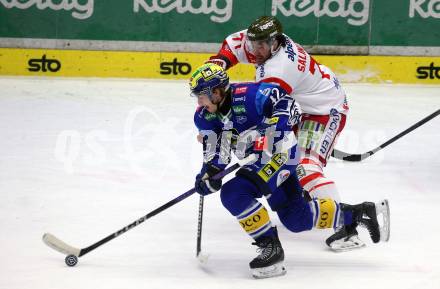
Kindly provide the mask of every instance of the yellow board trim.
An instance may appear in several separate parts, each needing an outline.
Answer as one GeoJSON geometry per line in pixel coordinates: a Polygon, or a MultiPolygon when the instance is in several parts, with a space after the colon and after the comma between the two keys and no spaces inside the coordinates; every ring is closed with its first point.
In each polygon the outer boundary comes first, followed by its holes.
{"type": "MultiPolygon", "coordinates": [[[[23,76],[99,77],[144,78],[177,79],[189,80],[191,73],[208,59],[211,54],[203,53],[138,52],[122,51],[90,51],[43,49],[24,49],[0,48],[0,75],[23,76]],[[42,61],[47,66],[44,72],[42,61]],[[57,62],[62,66],[57,70],[57,62]],[[31,72],[29,68],[37,70],[31,72]],[[46,59],[42,60],[44,55],[46,59]]],[[[314,55],[317,61],[331,68],[336,74],[341,82],[399,83],[422,84],[440,84],[440,57],[388,56],[338,56],[314,55]],[[425,75],[425,79],[417,78],[425,75]]],[[[253,65],[247,64],[239,64],[228,71],[233,81],[250,81],[254,80],[255,69],[253,65]]]]}
{"type": "MultiPolygon", "coordinates": [[[[45,49],[20,49],[0,48],[0,75],[21,76],[51,76],[74,77],[106,77],[139,78],[182,79],[189,81],[192,72],[207,60],[210,54],[188,53],[138,52],[104,51],[57,50],[45,49]],[[51,64],[56,69],[56,60],[61,64],[61,68],[57,71],[51,71],[47,69],[48,62],[54,62],[51,64]],[[39,65],[41,69],[40,71],[29,71],[30,66],[30,61],[34,61],[34,64],[39,65]],[[42,71],[42,57],[45,56],[45,61],[46,71],[42,71]],[[191,67],[191,71],[188,71],[188,63],[191,67]],[[169,71],[169,75],[164,73],[169,71]]],[[[229,74],[232,79],[243,80],[248,80],[253,79],[255,71],[254,67],[250,65],[239,64],[231,70],[229,74]]]]}

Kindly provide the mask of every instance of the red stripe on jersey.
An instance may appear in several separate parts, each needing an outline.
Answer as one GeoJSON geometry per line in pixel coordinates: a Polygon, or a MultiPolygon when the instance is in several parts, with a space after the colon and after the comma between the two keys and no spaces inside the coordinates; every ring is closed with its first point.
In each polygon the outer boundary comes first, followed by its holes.
{"type": "MultiPolygon", "coordinates": [[[[227,59],[228,59],[231,64],[231,67],[235,65],[239,62],[235,55],[232,52],[229,46],[226,41],[224,41],[222,47],[218,53],[217,55],[213,56],[210,57],[210,59],[222,58],[223,57],[227,59]]],[[[228,68],[230,68],[229,66],[228,68]]]]}
{"type": "Polygon", "coordinates": [[[291,86],[281,79],[276,77],[270,77],[262,80],[259,82],[271,83],[275,83],[279,85],[282,88],[289,94],[290,94],[293,92],[293,88],[291,86]]]}
{"type": "Polygon", "coordinates": [[[311,159],[307,158],[303,158],[302,160],[301,158],[300,164],[311,164],[319,166],[319,164],[311,159]]]}
{"type": "Polygon", "coordinates": [[[234,49],[238,49],[241,48],[242,42],[243,39],[245,35],[243,34],[245,33],[240,33],[238,37],[233,37],[232,40],[235,41],[241,42],[235,46],[234,49]]]}
{"type": "Polygon", "coordinates": [[[316,189],[323,186],[331,184],[334,184],[334,182],[330,181],[331,182],[327,182],[325,183],[319,184],[311,188],[309,192],[311,193],[312,192],[316,189]]]}
{"type": "Polygon", "coordinates": [[[312,174],[300,179],[300,185],[303,187],[310,182],[318,178],[323,177],[323,174],[321,173],[314,173],[312,174]]]}

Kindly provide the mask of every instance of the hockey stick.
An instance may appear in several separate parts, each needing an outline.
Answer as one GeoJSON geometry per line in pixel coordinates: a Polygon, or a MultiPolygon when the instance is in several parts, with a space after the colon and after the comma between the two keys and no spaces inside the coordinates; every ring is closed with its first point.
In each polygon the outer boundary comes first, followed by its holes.
{"type": "Polygon", "coordinates": [[[413,125],[387,141],[379,146],[370,151],[360,154],[352,154],[340,151],[336,149],[333,150],[332,155],[335,158],[346,161],[354,162],[358,162],[363,160],[369,157],[377,152],[412,131],[434,118],[440,114],[440,109],[424,118],[413,125]]]}
{"type": "MultiPolygon", "coordinates": [[[[87,247],[83,248],[79,248],[71,246],[59,239],[55,236],[49,233],[45,233],[43,236],[43,242],[50,247],[55,250],[64,254],[69,255],[73,255],[77,257],[83,256],[115,238],[119,236],[142,223],[148,219],[152,217],[174,205],[180,202],[190,196],[196,192],[195,188],[193,188],[177,197],[154,210],[130,224],[123,228],[111,234],[99,241],[87,247]]],[[[256,157],[252,155],[253,158],[249,157],[238,162],[222,171],[211,177],[212,179],[217,180],[222,178],[228,174],[232,172],[241,166],[251,161],[256,157]]]]}
{"type": "Polygon", "coordinates": [[[207,254],[203,254],[201,251],[202,231],[203,217],[204,201],[204,197],[200,195],[199,202],[198,218],[197,231],[197,236],[196,255],[197,259],[202,263],[206,263],[209,256],[207,254]]]}

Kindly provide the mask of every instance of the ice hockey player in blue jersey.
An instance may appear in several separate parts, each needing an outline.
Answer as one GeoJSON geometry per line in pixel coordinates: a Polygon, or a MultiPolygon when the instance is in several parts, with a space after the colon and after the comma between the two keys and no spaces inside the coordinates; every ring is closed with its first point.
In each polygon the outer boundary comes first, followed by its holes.
{"type": "Polygon", "coordinates": [[[264,197],[272,210],[276,212],[282,224],[293,233],[314,229],[336,228],[346,225],[356,226],[360,224],[366,227],[373,242],[388,241],[390,229],[388,200],[384,200],[377,203],[367,202],[356,205],[351,205],[337,202],[331,199],[312,198],[300,185],[296,173],[297,159],[295,159],[296,139],[291,129],[299,120],[299,110],[293,98],[277,85],[268,83],[250,83],[230,84],[228,75],[219,65],[208,63],[198,68],[192,75],[190,81],[191,96],[196,97],[199,105],[194,117],[194,121],[200,133],[200,139],[203,143],[204,159],[201,171],[196,177],[195,186],[198,193],[205,196],[221,189],[221,200],[224,207],[236,218],[243,229],[254,241],[253,245],[258,246],[260,254],[249,263],[254,278],[264,278],[282,275],[286,273],[284,265],[284,252],[277,233],[277,229],[272,224],[267,210],[258,199],[264,197]],[[223,185],[221,180],[212,180],[207,178],[223,170],[231,160],[231,150],[239,159],[254,154],[257,158],[239,169],[234,177],[223,185]],[[377,221],[379,217],[383,218],[381,224],[377,221]]]}

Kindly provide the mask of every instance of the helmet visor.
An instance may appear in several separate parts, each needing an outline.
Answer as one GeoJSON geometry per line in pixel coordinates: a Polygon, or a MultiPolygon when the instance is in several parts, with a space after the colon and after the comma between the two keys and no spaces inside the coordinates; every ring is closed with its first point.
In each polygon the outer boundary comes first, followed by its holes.
{"type": "Polygon", "coordinates": [[[248,47],[251,53],[255,54],[258,53],[270,52],[274,43],[274,39],[272,38],[268,38],[270,39],[260,40],[253,40],[247,39],[248,47]]]}
{"type": "Polygon", "coordinates": [[[212,94],[210,89],[205,89],[200,91],[196,91],[192,90],[190,93],[190,96],[193,97],[198,98],[203,95],[206,95],[211,101],[212,99],[212,94]]]}

